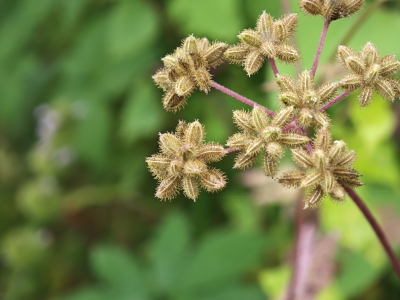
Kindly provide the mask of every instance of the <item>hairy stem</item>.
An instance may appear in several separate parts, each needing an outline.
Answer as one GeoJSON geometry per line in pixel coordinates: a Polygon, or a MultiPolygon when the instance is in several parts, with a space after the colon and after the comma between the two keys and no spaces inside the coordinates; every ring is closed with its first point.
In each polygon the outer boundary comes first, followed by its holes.
{"type": "Polygon", "coordinates": [[[276,76],[280,73],[279,72],[277,68],[275,60],[273,58],[269,58],[269,61],[275,77],[278,77],[276,76]]]}
{"type": "Polygon", "coordinates": [[[349,90],[345,91],[332,100],[327,103],[319,108],[320,111],[323,111],[345,97],[350,94],[353,90],[349,90]]]}
{"type": "Polygon", "coordinates": [[[253,107],[256,106],[258,106],[264,109],[266,113],[270,115],[270,116],[274,116],[275,114],[274,112],[263,106],[239,94],[219,84],[214,81],[212,81],[211,84],[211,86],[232,97],[244,103],[253,107]]]}
{"type": "Polygon", "coordinates": [[[321,35],[318,45],[317,51],[313,62],[311,73],[311,74],[314,78],[322,50],[326,35],[331,21],[329,20],[325,20],[323,29],[321,35]]]}
{"type": "Polygon", "coordinates": [[[348,194],[352,199],[361,211],[368,221],[375,232],[380,242],[384,248],[388,256],[397,275],[400,280],[400,264],[396,255],[391,247],[387,238],[382,229],[366,205],[357,193],[352,189],[348,187],[343,186],[348,194]]]}

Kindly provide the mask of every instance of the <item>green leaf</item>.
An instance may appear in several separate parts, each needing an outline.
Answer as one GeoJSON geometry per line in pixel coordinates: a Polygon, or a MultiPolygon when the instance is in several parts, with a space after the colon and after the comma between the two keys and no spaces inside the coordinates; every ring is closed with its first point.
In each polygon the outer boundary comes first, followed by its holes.
{"type": "Polygon", "coordinates": [[[167,7],[170,17],[176,21],[181,27],[184,35],[194,34],[199,37],[205,36],[211,40],[217,39],[220,40],[233,42],[237,40],[236,34],[243,29],[243,21],[240,3],[238,0],[220,0],[216,1],[212,0],[195,1],[179,0],[172,0],[167,3],[167,7]]]}
{"type": "Polygon", "coordinates": [[[143,277],[143,273],[134,259],[129,253],[122,249],[111,245],[102,245],[104,246],[99,246],[93,249],[90,255],[90,259],[92,267],[97,277],[103,280],[118,290],[126,291],[131,293],[131,297],[135,299],[147,299],[147,292],[145,288],[143,277]]]}
{"type": "Polygon", "coordinates": [[[197,297],[196,296],[196,300],[232,300],[236,299],[255,300],[265,300],[266,297],[259,287],[247,286],[236,282],[229,286],[217,289],[219,291],[209,291],[206,293],[197,297]]]}
{"type": "Polygon", "coordinates": [[[187,271],[182,280],[182,287],[189,289],[208,286],[217,285],[225,281],[236,277],[255,265],[258,261],[263,248],[264,240],[258,233],[236,232],[224,230],[213,233],[205,237],[191,261],[188,265],[187,271]]]}
{"type": "Polygon", "coordinates": [[[149,45],[155,38],[157,31],[157,17],[155,13],[148,3],[140,0],[132,1],[120,1],[111,13],[108,34],[108,48],[112,56],[125,57],[129,55],[133,56],[149,45]]]}
{"type": "Polygon", "coordinates": [[[152,253],[154,273],[156,283],[161,291],[170,291],[179,284],[180,276],[184,267],[187,262],[187,250],[189,242],[189,222],[183,214],[179,212],[175,212],[166,216],[166,217],[160,225],[154,241],[152,244],[152,253]]]}
{"type": "Polygon", "coordinates": [[[119,133],[128,143],[132,143],[141,138],[153,135],[157,132],[157,128],[160,128],[164,118],[165,113],[163,112],[160,97],[156,92],[156,88],[152,85],[140,82],[133,86],[131,93],[123,108],[119,133]]]}

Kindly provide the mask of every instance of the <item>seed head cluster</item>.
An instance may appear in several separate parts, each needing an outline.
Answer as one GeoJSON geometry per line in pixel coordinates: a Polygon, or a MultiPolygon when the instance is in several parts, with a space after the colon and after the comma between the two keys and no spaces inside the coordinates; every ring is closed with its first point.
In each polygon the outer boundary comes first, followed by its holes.
{"type": "Polygon", "coordinates": [[[182,45],[176,49],[174,53],[163,58],[164,68],[158,70],[153,79],[158,86],[164,90],[163,103],[164,108],[168,111],[176,112],[185,105],[187,99],[193,91],[197,88],[206,93],[208,93],[211,87],[211,75],[209,72],[210,68],[214,68],[223,62],[223,55],[228,46],[227,44],[220,42],[210,43],[206,38],[198,39],[191,35],[183,41],[182,45]]]}
{"type": "Polygon", "coordinates": [[[333,83],[325,84],[316,89],[314,86],[314,79],[310,71],[303,71],[300,75],[298,80],[294,80],[290,77],[286,75],[278,75],[277,82],[280,94],[279,95],[279,99],[283,105],[296,107],[297,113],[297,121],[300,126],[304,128],[307,128],[311,126],[320,127],[328,127],[330,124],[330,120],[326,113],[319,110],[321,106],[333,98],[336,94],[339,88],[339,83],[333,83]]]}
{"type": "Polygon", "coordinates": [[[327,20],[335,20],[346,17],[356,12],[361,8],[365,1],[363,0],[301,0],[300,5],[301,9],[305,12],[312,15],[319,15],[323,16],[327,20]]]}
{"type": "Polygon", "coordinates": [[[288,14],[279,19],[274,21],[272,17],[264,11],[258,18],[256,29],[247,29],[241,32],[238,36],[240,43],[229,48],[225,53],[226,58],[232,63],[243,65],[245,70],[249,76],[257,72],[263,64],[266,58],[275,58],[288,63],[296,62],[300,57],[297,49],[293,46],[286,43],[288,39],[294,32],[298,20],[296,14],[288,14]]]}
{"type": "Polygon", "coordinates": [[[361,88],[358,98],[361,106],[365,106],[369,104],[373,97],[374,91],[378,92],[382,97],[392,101],[399,93],[400,81],[392,77],[400,68],[400,62],[396,59],[394,55],[388,55],[381,57],[377,49],[373,44],[369,42],[365,45],[360,53],[359,53],[348,47],[339,45],[337,53],[338,60],[342,63],[349,73],[340,82],[340,84],[343,88],[351,90],[361,88]]]}
{"type": "Polygon", "coordinates": [[[333,201],[343,202],[345,199],[345,191],[342,185],[353,187],[364,185],[359,179],[360,174],[352,167],[356,157],[356,151],[348,150],[346,144],[342,141],[335,141],[332,143],[331,135],[329,131],[325,129],[320,129],[317,133],[314,141],[314,151],[310,153],[302,149],[292,149],[292,156],[293,160],[301,170],[284,172],[277,181],[287,187],[302,188],[306,188],[308,191],[305,201],[305,208],[318,206],[326,195],[330,196],[333,201]]]}
{"type": "Polygon", "coordinates": [[[273,177],[277,174],[279,161],[283,155],[285,146],[291,148],[304,145],[309,142],[309,138],[303,134],[285,131],[285,127],[292,119],[294,110],[293,106],[287,107],[280,110],[271,120],[267,113],[259,106],[255,106],[251,113],[240,110],[234,111],[233,116],[233,120],[240,130],[240,132],[235,134],[228,139],[227,144],[228,146],[240,151],[235,160],[234,168],[245,169],[253,165],[256,160],[259,153],[264,150],[262,158],[262,168],[266,176],[273,177]]]}
{"type": "Polygon", "coordinates": [[[181,189],[185,196],[193,200],[197,200],[199,193],[199,185],[208,192],[213,192],[221,190],[226,184],[226,179],[224,173],[217,169],[209,168],[206,164],[210,162],[220,161],[226,152],[223,146],[213,142],[207,143],[204,142],[205,131],[203,126],[197,121],[188,124],[182,121],[180,121],[174,134],[170,133],[159,134],[159,143],[161,152],[145,159],[150,171],[159,182],[155,195],[158,198],[162,200],[169,200],[175,197],[181,189]]]}

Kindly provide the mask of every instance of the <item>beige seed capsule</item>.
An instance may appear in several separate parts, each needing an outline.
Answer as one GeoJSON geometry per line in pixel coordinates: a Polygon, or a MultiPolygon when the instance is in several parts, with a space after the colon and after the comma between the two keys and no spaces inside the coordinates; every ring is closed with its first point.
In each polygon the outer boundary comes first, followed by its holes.
{"type": "Polygon", "coordinates": [[[262,168],[264,175],[274,178],[277,175],[278,171],[279,158],[270,154],[271,153],[265,152],[263,156],[262,163],[262,168]]]}
{"type": "Polygon", "coordinates": [[[255,31],[250,29],[246,29],[239,34],[238,37],[242,42],[250,46],[255,47],[260,47],[262,42],[262,41],[261,37],[259,33],[255,31]]]}
{"type": "Polygon", "coordinates": [[[257,155],[260,152],[264,146],[264,140],[261,138],[255,138],[252,143],[248,145],[245,152],[247,156],[257,155]]]}
{"type": "Polygon", "coordinates": [[[262,66],[264,61],[264,57],[261,51],[255,50],[247,54],[247,55],[244,61],[244,68],[248,75],[249,76],[257,72],[262,66]]]}
{"type": "Polygon", "coordinates": [[[319,205],[323,199],[324,193],[321,187],[319,186],[318,186],[310,192],[307,195],[305,199],[305,204],[304,209],[308,208],[309,207],[315,207],[319,205]]]}
{"type": "Polygon", "coordinates": [[[313,78],[310,71],[304,70],[300,75],[299,81],[301,90],[305,92],[306,91],[312,90],[314,87],[313,78]]]}
{"type": "Polygon", "coordinates": [[[175,112],[182,108],[186,103],[186,97],[183,97],[178,95],[173,91],[169,91],[165,93],[162,99],[163,107],[168,111],[175,112]]]}
{"type": "Polygon", "coordinates": [[[341,79],[339,83],[341,87],[348,89],[355,89],[363,85],[364,83],[362,77],[358,76],[360,75],[356,75],[350,74],[352,75],[347,75],[343,78],[341,79]]]}
{"type": "Polygon", "coordinates": [[[276,79],[277,81],[278,86],[281,93],[294,92],[295,92],[295,89],[296,85],[293,79],[290,77],[286,75],[282,75],[278,74],[276,79]]]}
{"type": "Polygon", "coordinates": [[[190,94],[194,89],[195,88],[195,84],[192,79],[188,76],[182,76],[176,81],[175,86],[175,91],[177,95],[184,97],[189,96],[190,94]]]}
{"type": "Polygon", "coordinates": [[[267,40],[263,42],[260,48],[260,50],[264,56],[266,56],[270,58],[275,58],[277,53],[276,52],[276,46],[273,41],[267,40]]]}
{"type": "Polygon", "coordinates": [[[283,127],[289,123],[292,119],[294,112],[294,106],[290,106],[283,108],[278,111],[273,118],[271,122],[271,125],[279,127],[283,127]]]}
{"type": "Polygon", "coordinates": [[[283,156],[284,152],[284,150],[281,144],[277,142],[269,142],[266,147],[266,152],[270,154],[269,155],[276,158],[280,158],[283,156]]]}
{"type": "Polygon", "coordinates": [[[379,54],[377,49],[372,43],[368,42],[363,48],[361,52],[362,57],[368,67],[378,62],[379,54]]]}
{"type": "Polygon", "coordinates": [[[296,27],[298,22],[298,18],[296,13],[291,13],[293,14],[285,14],[281,19],[287,30],[289,34],[289,35],[294,32],[295,27],[296,27]]]}
{"type": "Polygon", "coordinates": [[[321,4],[320,0],[301,0],[300,2],[300,6],[303,11],[312,15],[316,15],[321,14],[322,5],[321,4]]]}
{"type": "Polygon", "coordinates": [[[343,65],[346,65],[346,59],[351,56],[357,56],[357,54],[354,50],[349,47],[343,45],[339,45],[338,47],[337,54],[338,59],[342,62],[343,65]]]}
{"type": "Polygon", "coordinates": [[[318,130],[314,143],[314,145],[315,149],[319,149],[323,151],[323,152],[327,152],[330,146],[331,142],[331,135],[329,130],[325,129],[322,129],[318,130]]]}
{"type": "Polygon", "coordinates": [[[184,174],[191,176],[198,175],[199,175],[207,171],[207,167],[203,161],[199,160],[190,160],[186,162],[183,169],[184,174]]]}
{"type": "Polygon", "coordinates": [[[293,63],[299,60],[300,59],[300,55],[298,51],[294,46],[285,44],[281,44],[276,47],[276,57],[282,61],[286,62],[287,63],[293,63]]]}
{"type": "Polygon", "coordinates": [[[293,171],[289,171],[285,172],[278,178],[277,177],[277,181],[285,187],[290,188],[299,188],[302,180],[304,179],[305,175],[306,174],[302,171],[297,170],[293,171]]]}
{"type": "Polygon", "coordinates": [[[367,106],[371,101],[373,97],[374,89],[370,86],[364,86],[361,90],[358,96],[358,100],[361,106],[362,107],[367,106]]]}
{"type": "Polygon", "coordinates": [[[267,127],[269,123],[269,117],[267,113],[260,107],[256,105],[256,106],[253,107],[252,114],[252,123],[257,131],[260,131],[267,127]]]}
{"type": "Polygon", "coordinates": [[[155,196],[160,199],[163,200],[170,200],[175,197],[178,192],[179,188],[180,181],[180,177],[172,175],[168,177],[161,181],[156,190],[155,196]]]}
{"type": "Polygon", "coordinates": [[[270,30],[271,31],[273,23],[273,19],[271,15],[270,15],[264,11],[263,12],[259,17],[256,24],[257,24],[256,27],[257,31],[261,33],[262,34],[269,34],[270,30]]]}
{"type": "Polygon", "coordinates": [[[337,201],[342,202],[344,201],[346,197],[346,193],[343,187],[339,184],[335,185],[331,193],[329,194],[332,199],[337,201]]]}
{"type": "Polygon", "coordinates": [[[319,170],[323,172],[329,165],[329,160],[327,156],[325,155],[324,151],[317,148],[312,154],[312,158],[314,167],[319,170]]]}
{"type": "Polygon", "coordinates": [[[325,170],[324,174],[323,172],[323,180],[322,187],[324,192],[326,193],[330,193],[334,190],[333,189],[337,183],[335,178],[333,174],[329,171],[328,171],[325,170]]]}
{"type": "Polygon", "coordinates": [[[238,44],[240,45],[233,46],[227,49],[224,53],[225,57],[227,58],[229,62],[237,64],[242,64],[245,58],[249,51],[249,48],[246,46],[242,44],[238,44]]]}
{"type": "Polygon", "coordinates": [[[400,63],[395,57],[395,55],[387,55],[382,58],[381,63],[380,75],[385,76],[389,76],[395,74],[400,68],[400,63]]]}
{"type": "Polygon", "coordinates": [[[204,60],[207,61],[208,65],[213,68],[219,65],[223,62],[224,58],[224,53],[228,46],[226,43],[218,42],[219,43],[214,43],[205,51],[204,52],[204,60]]]}
{"type": "Polygon", "coordinates": [[[287,92],[279,94],[278,98],[280,102],[287,106],[296,106],[299,104],[300,100],[297,94],[293,92],[287,92]]]}
{"type": "Polygon", "coordinates": [[[326,103],[328,101],[335,96],[340,86],[338,82],[334,82],[336,83],[331,83],[325,84],[321,87],[318,90],[319,100],[318,105],[322,105],[326,103]]]}
{"type": "Polygon", "coordinates": [[[282,134],[279,140],[282,143],[290,147],[304,145],[310,142],[310,138],[305,135],[300,134],[296,133],[284,133],[286,134],[282,134]]]}
{"type": "Polygon", "coordinates": [[[157,86],[165,91],[171,87],[171,82],[169,78],[168,72],[165,68],[158,70],[152,77],[157,86]]]}
{"type": "Polygon", "coordinates": [[[201,91],[205,92],[206,94],[210,91],[211,87],[211,76],[209,72],[203,67],[201,67],[193,72],[192,74],[195,80],[197,85],[201,91]]]}
{"type": "Polygon", "coordinates": [[[198,53],[196,41],[196,38],[192,35],[188,36],[183,42],[182,48],[186,54],[191,54],[198,53]]]}
{"type": "Polygon", "coordinates": [[[308,152],[300,148],[296,148],[298,149],[293,149],[291,150],[292,154],[292,158],[296,165],[304,169],[313,167],[313,163],[309,156],[308,152]]]}
{"type": "Polygon", "coordinates": [[[351,69],[354,72],[359,75],[364,75],[365,71],[365,65],[363,61],[360,57],[356,56],[348,56],[345,61],[347,68],[351,69]]]}
{"type": "Polygon", "coordinates": [[[197,155],[197,159],[201,160],[207,163],[208,162],[214,162],[219,161],[226,155],[226,151],[223,146],[220,145],[213,142],[212,142],[205,144],[198,149],[197,155]]]}
{"type": "Polygon", "coordinates": [[[236,133],[230,137],[229,138],[227,141],[227,146],[236,149],[242,150],[246,148],[247,148],[248,145],[254,141],[255,137],[251,135],[243,133],[236,133]]]}
{"type": "Polygon", "coordinates": [[[274,126],[269,126],[265,128],[260,132],[260,136],[264,139],[263,140],[267,142],[279,140],[281,136],[282,130],[280,127],[274,126]]]}
{"type": "Polygon", "coordinates": [[[185,176],[182,180],[182,188],[184,193],[186,197],[195,201],[198,197],[199,193],[199,189],[197,181],[197,179],[193,177],[185,176]]]}
{"type": "Polygon", "coordinates": [[[356,158],[356,153],[354,150],[350,150],[348,151],[347,151],[336,160],[335,165],[339,167],[341,166],[346,167],[352,166],[356,158]]]}
{"type": "Polygon", "coordinates": [[[375,82],[378,78],[380,72],[381,66],[377,64],[374,64],[369,68],[364,77],[364,79],[367,83],[371,83],[375,82]]]}
{"type": "Polygon", "coordinates": [[[346,149],[346,145],[344,141],[340,140],[337,140],[333,142],[333,144],[329,150],[329,158],[331,162],[331,164],[336,164],[336,163],[343,154],[346,149]]]}
{"type": "Polygon", "coordinates": [[[255,132],[255,128],[253,124],[252,123],[252,119],[251,114],[243,110],[235,110],[233,113],[233,120],[236,125],[241,129],[246,132],[255,132]]]}
{"type": "Polygon", "coordinates": [[[218,191],[222,189],[226,186],[226,178],[223,172],[220,171],[216,169],[210,169],[203,173],[199,176],[201,186],[209,192],[214,192],[218,191]]]}
{"type": "Polygon", "coordinates": [[[165,155],[174,157],[179,155],[180,152],[181,142],[175,135],[168,133],[163,133],[165,134],[160,134],[159,139],[159,143],[161,151],[165,154],[165,155]]]}
{"type": "Polygon", "coordinates": [[[257,154],[250,156],[252,155],[246,155],[246,153],[244,152],[242,152],[238,154],[235,159],[235,163],[233,167],[235,169],[240,169],[244,170],[252,166],[254,163],[257,157],[257,154]]]}
{"type": "Polygon", "coordinates": [[[185,138],[185,143],[190,144],[195,147],[199,147],[203,142],[205,133],[205,130],[202,124],[197,120],[195,122],[189,123],[186,129],[184,134],[185,138]]]}
{"type": "Polygon", "coordinates": [[[393,101],[395,97],[396,93],[395,92],[394,86],[393,86],[391,81],[389,80],[384,79],[380,79],[374,82],[374,86],[378,92],[382,97],[391,101],[393,101]]]}
{"type": "Polygon", "coordinates": [[[288,36],[288,32],[286,27],[282,20],[278,20],[274,22],[273,27],[273,35],[277,42],[278,41],[283,42],[287,40],[288,36]]]}

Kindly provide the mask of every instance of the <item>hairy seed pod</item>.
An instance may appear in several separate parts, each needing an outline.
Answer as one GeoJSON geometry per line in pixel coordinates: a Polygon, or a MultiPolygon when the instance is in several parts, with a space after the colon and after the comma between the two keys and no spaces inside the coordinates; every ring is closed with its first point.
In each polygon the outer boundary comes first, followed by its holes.
{"type": "Polygon", "coordinates": [[[347,1],[343,1],[343,2],[339,16],[341,18],[346,17],[356,12],[361,8],[365,1],[363,0],[345,0],[347,1]]]}
{"type": "Polygon", "coordinates": [[[321,187],[319,186],[317,187],[308,193],[305,199],[305,204],[304,209],[308,208],[309,207],[315,207],[319,205],[323,199],[324,193],[321,187]]]}
{"type": "Polygon", "coordinates": [[[371,101],[373,97],[374,89],[370,86],[364,86],[361,90],[358,96],[358,100],[361,106],[362,107],[367,106],[371,101]]]}
{"type": "Polygon", "coordinates": [[[206,94],[210,91],[211,87],[211,76],[209,72],[204,68],[203,67],[198,69],[194,72],[192,74],[195,80],[197,85],[202,92],[203,90],[206,94]]]}
{"type": "Polygon", "coordinates": [[[322,172],[327,168],[329,164],[329,160],[327,156],[325,155],[324,151],[317,148],[313,153],[312,156],[313,164],[315,168],[322,171],[322,172]]]}
{"type": "Polygon", "coordinates": [[[269,117],[267,113],[260,107],[256,105],[253,107],[252,114],[252,123],[257,131],[260,131],[267,127],[269,123],[269,117]]]}
{"type": "Polygon", "coordinates": [[[323,151],[324,152],[328,151],[329,148],[331,143],[331,135],[329,130],[323,129],[319,129],[316,135],[316,137],[314,143],[315,150],[316,149],[318,149],[323,151]]]}
{"type": "Polygon", "coordinates": [[[400,63],[395,57],[395,55],[387,55],[382,58],[381,63],[380,75],[385,76],[389,76],[395,74],[400,68],[400,63]]]}
{"type": "Polygon", "coordinates": [[[286,106],[296,106],[299,104],[300,100],[295,92],[286,92],[284,93],[279,94],[278,99],[286,106]]]}
{"type": "Polygon", "coordinates": [[[339,202],[343,202],[344,201],[346,197],[346,193],[344,189],[340,184],[336,184],[332,190],[332,191],[329,195],[332,199],[339,202]]]}
{"type": "Polygon", "coordinates": [[[317,94],[314,90],[306,90],[303,97],[303,103],[315,107],[319,101],[319,98],[317,94]]]}
{"type": "Polygon", "coordinates": [[[278,74],[276,79],[279,89],[281,93],[293,92],[294,94],[295,90],[295,87],[296,85],[293,79],[290,77],[286,75],[282,75],[278,74]]]}
{"type": "Polygon", "coordinates": [[[391,101],[393,101],[396,95],[395,90],[390,80],[382,79],[376,81],[375,80],[374,86],[375,88],[382,97],[391,101]]]}
{"type": "Polygon", "coordinates": [[[302,180],[303,180],[306,174],[302,171],[297,170],[295,171],[290,171],[284,172],[278,179],[277,177],[277,181],[285,187],[290,188],[299,188],[302,180]]]}
{"type": "Polygon", "coordinates": [[[262,169],[265,176],[272,177],[272,178],[275,177],[278,172],[278,168],[279,158],[270,154],[267,152],[265,152],[262,159],[262,169]]]}
{"type": "Polygon", "coordinates": [[[181,120],[180,119],[175,129],[175,134],[180,140],[184,139],[184,132],[185,132],[188,125],[185,121],[181,120]]]}
{"type": "Polygon", "coordinates": [[[207,163],[208,162],[213,162],[220,161],[226,154],[224,147],[220,145],[213,142],[212,142],[205,144],[198,149],[197,155],[196,158],[207,163]]]}
{"type": "Polygon", "coordinates": [[[298,18],[296,13],[291,13],[293,14],[285,14],[281,19],[287,30],[289,34],[293,33],[295,28],[296,28],[298,22],[298,18]]]}
{"type": "Polygon", "coordinates": [[[297,166],[304,169],[313,167],[313,163],[309,156],[308,152],[300,148],[296,148],[298,149],[293,149],[291,150],[292,154],[292,158],[294,162],[295,162],[297,166]]]}
{"type": "Polygon", "coordinates": [[[214,192],[218,191],[222,189],[226,186],[226,178],[223,172],[220,171],[216,169],[210,169],[203,173],[199,176],[201,186],[207,191],[210,192],[214,192]]]}
{"type": "Polygon", "coordinates": [[[338,82],[334,82],[334,83],[325,84],[321,87],[318,90],[319,100],[318,105],[321,105],[325,103],[335,96],[340,86],[338,82]]]}
{"type": "Polygon", "coordinates": [[[347,67],[357,74],[362,75],[364,74],[365,70],[365,65],[363,61],[360,57],[356,56],[350,56],[346,58],[345,62],[347,67]]]}
{"type": "Polygon", "coordinates": [[[261,51],[256,50],[249,53],[248,53],[244,61],[244,68],[248,75],[249,76],[255,73],[260,69],[263,64],[264,60],[264,57],[261,51]]]}
{"type": "Polygon", "coordinates": [[[322,182],[322,187],[324,192],[329,194],[330,193],[334,190],[333,189],[337,183],[335,178],[333,174],[329,171],[325,171],[323,175],[324,179],[323,184],[322,182]]]}
{"type": "Polygon", "coordinates": [[[357,54],[354,50],[349,47],[343,45],[339,45],[338,47],[337,54],[338,59],[342,62],[343,65],[346,65],[346,59],[349,57],[353,56],[357,56],[357,54]]]}
{"type": "Polygon", "coordinates": [[[190,55],[191,54],[198,53],[197,45],[196,40],[196,38],[192,35],[190,35],[190,36],[186,38],[183,42],[183,43],[182,47],[185,53],[186,54],[190,55]]]}
{"type": "Polygon", "coordinates": [[[297,133],[290,133],[292,132],[288,133],[282,134],[279,140],[282,143],[290,147],[297,146],[299,146],[307,144],[311,140],[305,135],[304,135],[297,133]]]}
{"type": "Polygon", "coordinates": [[[262,149],[264,145],[264,140],[261,138],[255,138],[252,143],[247,146],[246,151],[246,155],[249,156],[255,155],[259,153],[262,149]]]}
{"type": "Polygon", "coordinates": [[[275,38],[281,42],[285,42],[288,37],[288,32],[285,25],[282,20],[277,20],[273,25],[273,34],[275,38]]]}
{"type": "Polygon", "coordinates": [[[297,121],[299,125],[303,128],[308,128],[313,122],[314,124],[313,110],[306,108],[302,108],[298,113],[297,117],[297,121]]]}
{"type": "Polygon", "coordinates": [[[198,147],[203,143],[205,132],[205,130],[202,124],[197,120],[195,122],[189,123],[186,129],[184,134],[185,138],[185,143],[193,145],[194,147],[198,147]]]}
{"type": "Polygon", "coordinates": [[[344,185],[352,188],[359,187],[365,184],[359,180],[357,179],[359,178],[341,178],[339,179],[340,183],[344,185]]]}
{"type": "Polygon", "coordinates": [[[243,110],[236,110],[234,111],[233,112],[233,120],[236,125],[241,129],[246,132],[255,132],[255,128],[253,124],[252,123],[252,119],[251,114],[243,110]]]}
{"type": "Polygon", "coordinates": [[[294,106],[289,106],[284,108],[283,108],[278,111],[273,118],[271,122],[271,125],[279,127],[283,127],[288,124],[291,120],[293,116],[294,112],[294,106]]]}
{"type": "Polygon", "coordinates": [[[261,37],[259,33],[255,31],[250,29],[246,29],[239,34],[238,37],[242,42],[250,46],[255,47],[260,47],[262,42],[262,41],[261,37]]]}
{"type": "Polygon", "coordinates": [[[236,149],[242,150],[246,148],[247,148],[248,145],[254,141],[255,137],[252,135],[247,134],[243,133],[236,133],[230,137],[229,138],[227,142],[227,146],[236,149]]]}
{"type": "Polygon", "coordinates": [[[184,97],[190,95],[190,93],[194,90],[195,86],[194,82],[192,80],[189,76],[182,76],[176,81],[175,86],[175,91],[177,95],[184,97]]]}
{"type": "Polygon", "coordinates": [[[244,152],[242,152],[238,154],[235,159],[235,163],[233,167],[235,169],[240,169],[244,170],[252,166],[254,163],[257,157],[257,154],[253,155],[246,155],[246,153],[244,152]]]}
{"type": "Polygon", "coordinates": [[[280,127],[278,127],[268,126],[260,132],[260,136],[267,142],[271,141],[275,141],[279,139],[280,139],[282,131],[280,127]]]}
{"type": "Polygon", "coordinates": [[[364,80],[368,83],[370,83],[374,82],[378,79],[381,67],[377,64],[374,64],[369,68],[364,76],[364,80]]]}
{"type": "Polygon", "coordinates": [[[337,0],[329,0],[323,2],[322,15],[326,18],[324,19],[333,20],[340,18],[338,9],[339,4],[337,0]]]}
{"type": "Polygon", "coordinates": [[[158,70],[155,75],[152,76],[153,79],[157,86],[165,91],[170,88],[171,84],[171,82],[169,79],[168,71],[166,69],[162,68],[163,69],[158,70]]]}
{"type": "Polygon", "coordinates": [[[267,144],[266,148],[266,152],[268,152],[270,156],[277,158],[281,158],[283,156],[284,150],[281,144],[276,142],[271,142],[267,144]]]}
{"type": "Polygon", "coordinates": [[[313,15],[316,15],[321,14],[322,5],[320,1],[321,0],[301,0],[300,2],[300,6],[302,10],[306,13],[313,15]]]}
{"type": "Polygon", "coordinates": [[[312,113],[313,116],[317,126],[318,126],[322,128],[328,128],[330,125],[330,119],[326,113],[322,111],[314,110],[312,113]]]}
{"type": "Polygon", "coordinates": [[[270,58],[274,58],[277,54],[276,50],[276,46],[273,41],[268,40],[266,41],[264,41],[261,45],[260,50],[263,55],[268,57],[270,58]]]}
{"type": "Polygon", "coordinates": [[[379,54],[377,49],[372,43],[368,42],[363,48],[361,52],[362,57],[367,66],[368,67],[378,62],[379,54]]]}
{"type": "Polygon", "coordinates": [[[167,177],[168,176],[168,172],[167,170],[171,162],[171,158],[166,157],[165,155],[160,154],[156,154],[146,158],[146,162],[150,171],[155,178],[159,179],[163,179],[167,177]]]}
{"type": "Polygon", "coordinates": [[[199,193],[199,189],[197,181],[197,179],[193,177],[189,177],[187,176],[182,179],[182,188],[184,193],[186,197],[195,201],[198,197],[199,193]]]}
{"type": "Polygon", "coordinates": [[[306,91],[308,91],[314,88],[313,85],[314,85],[313,78],[310,71],[304,70],[300,75],[300,80],[299,78],[300,86],[301,90],[305,92],[306,91]]]}
{"type": "Polygon", "coordinates": [[[165,93],[162,99],[163,106],[167,111],[176,112],[186,104],[186,98],[178,95],[173,91],[169,91],[165,93]]]}
{"type": "Polygon", "coordinates": [[[347,75],[341,79],[339,83],[341,87],[348,89],[354,89],[358,88],[364,84],[363,80],[364,79],[357,75],[349,74],[351,75],[347,75]]]}
{"type": "Polygon", "coordinates": [[[360,175],[355,169],[351,169],[347,167],[335,167],[333,171],[333,173],[339,180],[344,179],[358,179],[360,175]]]}
{"type": "Polygon", "coordinates": [[[160,134],[159,138],[159,142],[160,148],[163,153],[168,156],[173,156],[171,157],[179,156],[181,144],[181,142],[175,135],[168,133],[163,133],[165,134],[160,134]]]}
{"type": "Polygon", "coordinates": [[[269,14],[264,11],[263,12],[259,17],[256,24],[257,24],[256,27],[257,31],[261,33],[261,34],[265,33],[267,34],[271,31],[273,23],[273,19],[269,14]]]}
{"type": "Polygon", "coordinates": [[[172,175],[168,177],[161,181],[156,190],[155,196],[160,199],[163,200],[170,200],[175,197],[179,189],[180,180],[179,176],[176,176],[172,175]]]}
{"type": "Polygon", "coordinates": [[[300,55],[297,49],[293,46],[285,44],[281,44],[276,47],[276,57],[281,60],[287,63],[293,63],[299,60],[300,59],[300,55]]]}
{"type": "Polygon", "coordinates": [[[338,167],[342,167],[340,166],[346,167],[350,167],[354,162],[356,158],[356,153],[354,150],[351,150],[347,151],[341,156],[336,160],[335,165],[338,167]]]}
{"type": "Polygon", "coordinates": [[[242,44],[240,44],[228,48],[224,53],[225,57],[227,58],[229,62],[238,64],[242,64],[246,56],[249,52],[249,48],[246,46],[242,44]]]}
{"type": "Polygon", "coordinates": [[[183,168],[183,162],[181,160],[177,159],[173,159],[170,164],[168,168],[168,173],[171,175],[177,175],[177,176],[181,175],[183,168]]]}
{"type": "Polygon", "coordinates": [[[210,44],[207,38],[203,37],[205,38],[197,39],[196,38],[196,43],[198,51],[201,52],[205,53],[210,46],[210,44]]]}
{"type": "Polygon", "coordinates": [[[214,68],[219,65],[223,62],[223,55],[226,50],[229,46],[225,43],[220,42],[216,43],[213,43],[208,49],[204,51],[204,58],[207,62],[210,67],[214,68]]]}
{"type": "Polygon", "coordinates": [[[197,175],[199,175],[207,171],[207,167],[203,161],[199,160],[190,160],[185,163],[184,168],[183,170],[184,174],[192,176],[197,175]]]}
{"type": "Polygon", "coordinates": [[[333,144],[329,150],[329,156],[331,163],[331,164],[335,164],[342,155],[346,149],[346,145],[344,141],[340,140],[337,140],[333,142],[333,144]]]}

